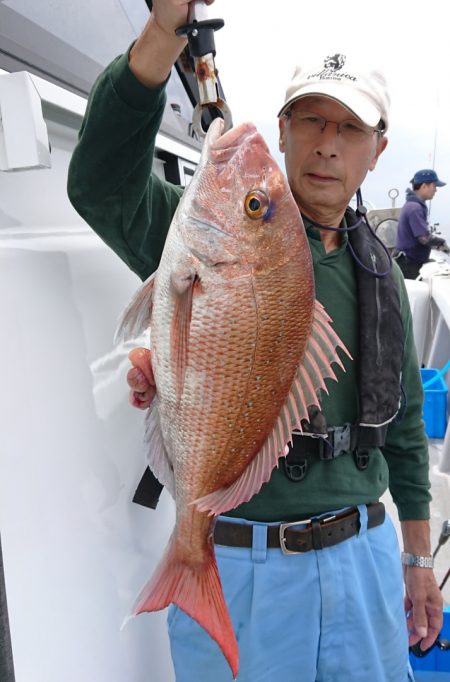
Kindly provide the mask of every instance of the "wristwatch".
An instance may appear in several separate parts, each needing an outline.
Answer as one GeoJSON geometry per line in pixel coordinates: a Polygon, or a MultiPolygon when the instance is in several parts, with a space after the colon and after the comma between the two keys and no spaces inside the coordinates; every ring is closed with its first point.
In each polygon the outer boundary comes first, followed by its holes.
{"type": "Polygon", "coordinates": [[[432,556],[422,556],[416,555],[409,553],[401,552],[401,561],[403,565],[408,566],[412,566],[424,568],[433,568],[434,564],[434,560],[432,556]]]}

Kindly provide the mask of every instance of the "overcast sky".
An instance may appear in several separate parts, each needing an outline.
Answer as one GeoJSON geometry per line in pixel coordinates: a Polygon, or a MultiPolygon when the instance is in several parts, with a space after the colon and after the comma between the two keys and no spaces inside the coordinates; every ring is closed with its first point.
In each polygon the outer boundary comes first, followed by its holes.
{"type": "Polygon", "coordinates": [[[377,207],[391,206],[387,191],[396,187],[400,192],[396,205],[402,205],[409,181],[416,170],[434,167],[441,179],[449,184],[438,191],[431,205],[430,222],[440,222],[440,228],[450,238],[450,41],[448,28],[446,0],[427,2],[412,0],[379,0],[370,3],[363,0],[320,1],[280,0],[273,2],[258,0],[217,0],[209,9],[209,16],[225,19],[225,26],[215,34],[216,64],[235,123],[250,119],[258,127],[278,161],[284,163],[277,149],[277,113],[284,99],[285,88],[291,77],[296,63],[301,62],[303,56],[313,53],[321,57],[338,52],[370,62],[383,70],[388,80],[392,103],[388,146],[374,171],[368,175],[363,186],[363,197],[377,207]]]}

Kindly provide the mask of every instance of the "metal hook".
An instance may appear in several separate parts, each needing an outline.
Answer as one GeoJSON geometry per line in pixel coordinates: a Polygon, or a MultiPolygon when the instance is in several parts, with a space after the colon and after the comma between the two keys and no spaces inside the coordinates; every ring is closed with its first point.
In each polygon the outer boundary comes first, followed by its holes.
{"type": "Polygon", "coordinates": [[[192,129],[196,134],[199,139],[205,137],[206,133],[202,125],[202,117],[204,110],[208,108],[220,111],[222,117],[224,121],[224,132],[232,128],[232,118],[231,111],[225,100],[218,98],[215,102],[203,104],[197,104],[193,111],[192,124],[192,129]]]}

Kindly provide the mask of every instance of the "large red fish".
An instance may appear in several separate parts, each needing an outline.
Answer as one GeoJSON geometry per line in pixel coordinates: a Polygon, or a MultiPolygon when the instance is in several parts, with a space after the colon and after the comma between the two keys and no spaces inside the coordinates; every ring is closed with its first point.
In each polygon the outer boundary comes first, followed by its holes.
{"type": "Polygon", "coordinates": [[[223,122],[216,118],[208,131],[200,163],[171,223],[158,271],[148,279],[124,314],[121,329],[130,337],[150,326],[152,358],[157,394],[148,413],[147,432],[150,468],[172,494],[176,502],[176,524],[165,553],[154,574],[137,599],[133,614],[161,609],[174,602],[208,631],[225,654],[234,676],[238,670],[238,647],[224,599],[214,554],[213,535],[215,516],[249,500],[269,479],[295,429],[300,429],[309,405],[318,404],[317,395],[325,377],[336,378],[330,364],[340,362],[335,349],[342,344],[331,327],[325,311],[315,298],[311,255],[301,218],[285,177],[272,158],[265,142],[252,124],[245,124],[222,134],[223,122]]]}

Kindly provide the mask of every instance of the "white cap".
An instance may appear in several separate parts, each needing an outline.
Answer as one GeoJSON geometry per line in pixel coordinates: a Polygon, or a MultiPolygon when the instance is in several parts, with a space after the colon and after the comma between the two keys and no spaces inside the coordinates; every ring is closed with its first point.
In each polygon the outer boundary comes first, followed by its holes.
{"type": "Polygon", "coordinates": [[[278,115],[283,115],[293,102],[302,97],[310,95],[316,95],[328,97],[342,104],[367,125],[373,127],[377,126],[381,119],[384,124],[384,129],[388,128],[388,116],[390,101],[385,77],[380,71],[369,68],[364,68],[362,64],[354,61],[342,54],[337,53],[326,57],[314,65],[297,66],[292,79],[287,89],[284,103],[278,115]]]}

